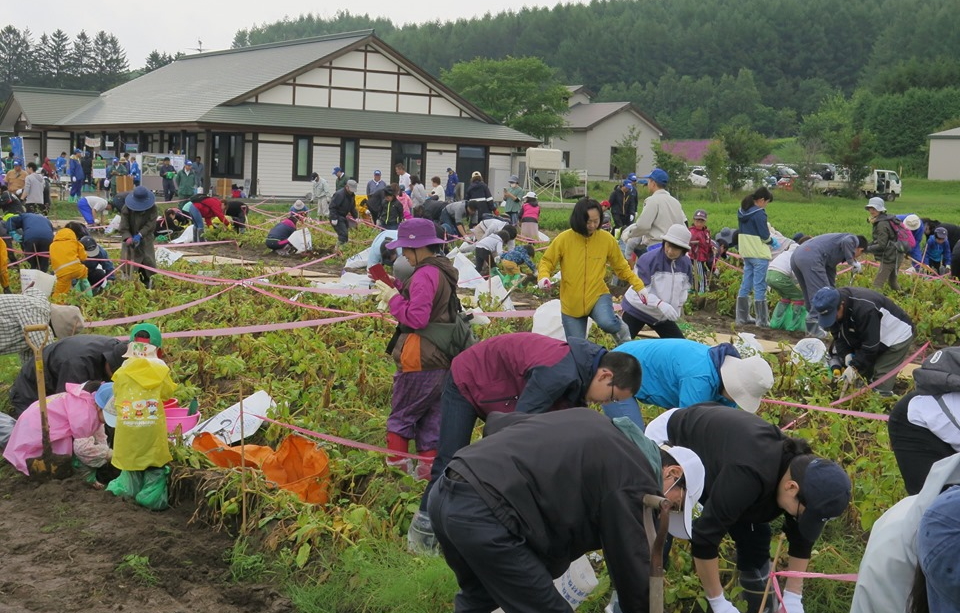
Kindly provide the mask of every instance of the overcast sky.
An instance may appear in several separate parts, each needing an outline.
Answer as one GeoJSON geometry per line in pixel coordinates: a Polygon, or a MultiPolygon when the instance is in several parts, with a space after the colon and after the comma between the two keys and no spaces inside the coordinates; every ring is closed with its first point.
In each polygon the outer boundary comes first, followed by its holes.
{"type": "Polygon", "coordinates": [[[59,28],[66,32],[72,39],[83,29],[92,37],[99,30],[115,34],[126,52],[131,69],[142,67],[148,54],[154,49],[172,54],[179,51],[189,54],[196,53],[197,39],[201,40],[204,51],[230,48],[236,30],[310,12],[325,17],[332,17],[338,10],[347,9],[351,14],[387,17],[398,25],[417,21],[428,22],[436,20],[446,21],[517,9],[523,6],[554,6],[560,3],[556,0],[487,0],[478,3],[438,2],[431,0],[353,0],[348,4],[318,7],[319,2],[303,0],[281,0],[272,2],[260,0],[233,0],[228,3],[218,0],[196,2],[118,3],[108,8],[106,2],[69,3],[60,10],[41,10],[36,7],[4,12],[4,21],[18,28],[30,28],[35,42],[43,32],[50,33],[59,28]]]}

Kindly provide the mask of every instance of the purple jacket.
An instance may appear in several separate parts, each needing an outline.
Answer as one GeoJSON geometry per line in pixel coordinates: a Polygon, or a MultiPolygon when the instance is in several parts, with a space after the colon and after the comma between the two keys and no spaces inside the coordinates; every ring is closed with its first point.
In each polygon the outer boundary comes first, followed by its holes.
{"type": "Polygon", "coordinates": [[[566,342],[537,334],[524,332],[502,335],[485,340],[469,348],[454,358],[450,369],[454,382],[462,394],[474,407],[480,417],[485,419],[490,412],[506,412],[537,413],[584,405],[584,397],[606,349],[582,339],[571,338],[566,342]]]}

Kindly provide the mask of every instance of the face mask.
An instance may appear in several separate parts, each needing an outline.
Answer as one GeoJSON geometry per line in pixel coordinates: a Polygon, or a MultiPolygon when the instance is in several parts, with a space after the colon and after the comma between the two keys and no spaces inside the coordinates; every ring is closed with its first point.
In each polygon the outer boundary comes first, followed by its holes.
{"type": "Polygon", "coordinates": [[[679,479],[676,479],[673,484],[664,492],[664,497],[668,493],[679,483],[679,479]]]}

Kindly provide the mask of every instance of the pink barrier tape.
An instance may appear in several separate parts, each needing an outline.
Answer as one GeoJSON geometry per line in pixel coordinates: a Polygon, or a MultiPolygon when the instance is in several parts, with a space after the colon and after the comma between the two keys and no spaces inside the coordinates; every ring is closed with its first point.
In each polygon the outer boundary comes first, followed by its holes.
{"type": "MultiPolygon", "coordinates": [[[[347,321],[364,317],[380,316],[379,313],[359,313],[351,315],[330,318],[293,322],[211,329],[163,333],[162,338],[183,338],[214,337],[256,333],[312,327],[347,321]]],[[[123,339],[127,336],[118,336],[117,338],[123,339]]]]}
{"type": "Polygon", "coordinates": [[[213,299],[235,288],[238,285],[233,285],[211,295],[180,305],[161,310],[143,314],[100,321],[86,322],[85,327],[90,328],[120,325],[142,321],[175,313],[188,309],[213,299]]]}
{"type": "MultiPolygon", "coordinates": [[[[889,419],[888,415],[846,410],[799,403],[768,399],[761,399],[761,403],[800,408],[807,410],[819,411],[877,420],[886,421],[889,419]]],[[[782,429],[788,429],[797,422],[793,421],[782,429]]]]}
{"type": "Polygon", "coordinates": [[[778,577],[808,579],[806,578],[819,579],[825,579],[848,582],[856,582],[858,579],[858,574],[832,574],[814,573],[791,571],[778,571],[771,574],[778,577]]]}
{"type": "Polygon", "coordinates": [[[406,458],[421,460],[430,460],[431,458],[410,453],[391,450],[386,448],[354,441],[347,439],[310,430],[297,426],[285,423],[263,416],[257,415],[250,413],[250,415],[262,420],[291,430],[295,432],[337,444],[362,450],[375,452],[387,455],[394,455],[406,458]]]}
{"type": "Polygon", "coordinates": [[[535,310],[518,310],[514,311],[507,311],[493,312],[485,313],[487,312],[476,314],[492,318],[518,318],[533,317],[535,313],[535,310]]]}
{"type": "Polygon", "coordinates": [[[222,244],[232,244],[239,247],[237,240],[221,240],[219,241],[207,241],[184,243],[159,243],[155,246],[171,249],[186,247],[207,246],[222,244]]]}
{"type": "MultiPolygon", "coordinates": [[[[718,258],[716,261],[734,270],[739,272],[743,272],[743,269],[733,265],[721,258],[718,258]]],[[[733,254],[727,254],[730,255],[735,255],[733,254]]]]}
{"type": "Polygon", "coordinates": [[[925,352],[930,345],[929,341],[922,346],[915,353],[911,355],[903,362],[894,369],[866,386],[847,396],[830,403],[832,407],[835,406],[860,395],[874,388],[892,377],[896,376],[899,372],[916,358],[925,352]]]}
{"type": "Polygon", "coordinates": [[[321,294],[342,295],[374,295],[379,293],[377,289],[350,288],[324,288],[313,286],[292,286],[275,284],[264,281],[260,277],[252,281],[253,283],[276,289],[281,289],[321,294]]]}
{"type": "MultiPolygon", "coordinates": [[[[359,314],[355,311],[347,311],[303,303],[290,299],[284,297],[255,286],[249,285],[249,289],[271,298],[275,299],[290,305],[298,307],[310,309],[317,311],[344,314],[359,314]]],[[[378,314],[371,314],[369,315],[380,315],[378,314]]]]}

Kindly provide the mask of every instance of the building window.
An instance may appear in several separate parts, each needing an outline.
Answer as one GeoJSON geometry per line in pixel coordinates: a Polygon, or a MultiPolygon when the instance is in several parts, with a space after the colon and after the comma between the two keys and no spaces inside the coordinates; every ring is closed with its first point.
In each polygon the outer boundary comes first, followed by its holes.
{"type": "Polygon", "coordinates": [[[171,153],[185,155],[186,159],[195,160],[197,149],[197,138],[196,134],[190,133],[185,133],[185,138],[181,140],[181,133],[174,133],[169,134],[169,145],[168,149],[171,153]]]}
{"type": "Polygon", "coordinates": [[[340,166],[347,177],[354,180],[358,180],[359,156],[359,142],[355,139],[341,139],[340,166]]]}
{"type": "Polygon", "coordinates": [[[456,169],[461,182],[468,184],[471,182],[471,176],[473,172],[479,172],[487,183],[490,179],[488,176],[488,151],[486,147],[478,146],[460,146],[458,149],[456,169]]]}
{"type": "Polygon", "coordinates": [[[391,182],[397,182],[399,178],[396,172],[396,164],[403,164],[406,172],[412,176],[417,175],[422,181],[424,177],[424,169],[425,143],[420,143],[402,142],[394,141],[392,145],[392,158],[393,166],[390,170],[391,182]]]}
{"type": "Polygon", "coordinates": [[[211,176],[226,178],[243,178],[244,133],[212,133],[211,154],[211,176]]]}
{"type": "Polygon", "coordinates": [[[570,151],[562,151],[562,155],[563,163],[565,169],[570,169],[570,151]]]}
{"type": "Polygon", "coordinates": [[[294,136],[293,159],[293,180],[299,180],[304,181],[309,180],[312,173],[313,161],[313,138],[310,136],[294,136]]]}

